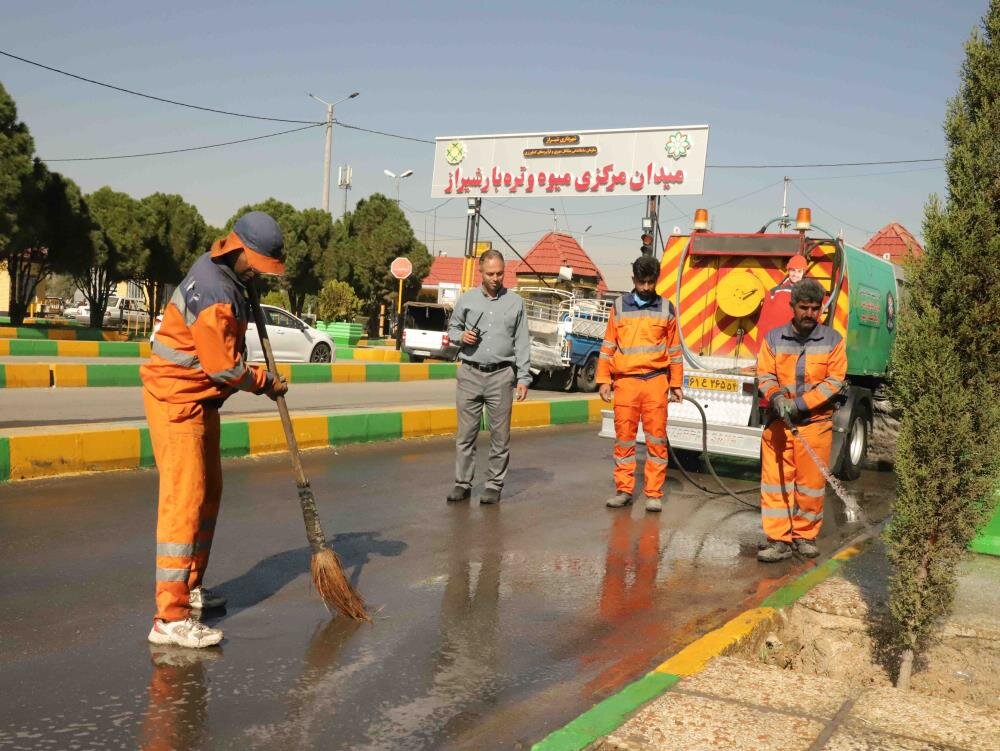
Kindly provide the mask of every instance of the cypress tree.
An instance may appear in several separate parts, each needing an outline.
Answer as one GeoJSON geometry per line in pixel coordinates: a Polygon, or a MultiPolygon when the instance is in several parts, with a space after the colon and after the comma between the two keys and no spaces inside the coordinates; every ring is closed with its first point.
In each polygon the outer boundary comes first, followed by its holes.
{"type": "Polygon", "coordinates": [[[972,538],[993,512],[1000,476],[1000,166],[1000,0],[992,0],[980,28],[975,29],[968,40],[958,93],[949,101],[944,126],[947,142],[947,192],[944,202],[932,195],[925,208],[925,254],[907,263],[907,278],[893,362],[892,398],[903,414],[897,447],[897,491],[892,521],[884,534],[893,568],[889,607],[901,656],[897,687],[908,688],[915,653],[926,644],[936,624],[950,611],[955,591],[957,567],[972,538]]]}

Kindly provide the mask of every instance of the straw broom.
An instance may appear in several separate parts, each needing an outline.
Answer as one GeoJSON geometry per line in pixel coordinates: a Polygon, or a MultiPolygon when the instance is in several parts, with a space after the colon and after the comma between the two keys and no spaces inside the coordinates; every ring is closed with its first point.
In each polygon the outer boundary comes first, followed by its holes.
{"type": "MultiPolygon", "coordinates": [[[[288,448],[292,461],[307,538],[312,552],[310,568],[313,584],[331,614],[335,609],[353,620],[371,620],[362,598],[346,577],[339,557],[329,546],[321,526],[314,496],[302,466],[299,450],[284,395],[276,398],[288,448]]],[[[278,374],[255,284],[251,283],[248,287],[250,303],[268,369],[277,379],[278,374]]]]}

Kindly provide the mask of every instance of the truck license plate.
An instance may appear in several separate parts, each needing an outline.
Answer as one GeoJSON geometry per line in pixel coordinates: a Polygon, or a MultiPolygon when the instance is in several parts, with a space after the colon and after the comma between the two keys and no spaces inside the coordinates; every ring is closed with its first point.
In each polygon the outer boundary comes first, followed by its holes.
{"type": "Polygon", "coordinates": [[[418,350],[414,350],[414,354],[418,356],[430,357],[430,352],[428,351],[418,350]]]}
{"type": "Polygon", "coordinates": [[[716,390],[726,392],[735,393],[740,390],[740,384],[738,380],[716,377],[691,375],[685,377],[685,388],[716,390]]]}

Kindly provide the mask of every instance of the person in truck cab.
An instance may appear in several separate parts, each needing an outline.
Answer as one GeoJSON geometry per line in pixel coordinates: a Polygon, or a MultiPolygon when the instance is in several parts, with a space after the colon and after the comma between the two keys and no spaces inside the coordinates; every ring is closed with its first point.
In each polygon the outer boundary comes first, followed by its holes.
{"type": "Polygon", "coordinates": [[[836,398],[845,389],[847,362],[845,344],[840,334],[819,322],[825,291],[818,281],[805,278],[792,286],[791,297],[792,322],[771,330],[765,337],[758,354],[757,373],[759,391],[770,407],[769,421],[762,434],[761,453],[761,521],[767,544],[756,554],[760,562],[774,562],[789,558],[794,548],[801,555],[812,559],[820,553],[815,544],[822,525],[826,479],[799,442],[806,441],[824,463],[829,464],[832,439],[832,420],[836,398]],[[792,435],[791,425],[798,427],[798,437],[792,435]]]}
{"type": "Polygon", "coordinates": [[[786,267],[786,277],[781,283],[770,290],[765,297],[758,320],[759,337],[765,336],[770,330],[789,323],[792,319],[792,313],[790,301],[791,290],[794,284],[802,280],[808,267],[808,260],[803,255],[794,255],[789,260],[786,267]]]}
{"type": "Polygon", "coordinates": [[[640,417],[644,428],[647,451],[644,473],[645,509],[656,513],[662,510],[662,487],[665,481],[668,460],[666,429],[668,401],[679,402],[683,399],[683,362],[677,322],[672,304],[654,291],[661,266],[652,255],[643,255],[632,264],[634,290],[616,300],[610,314],[598,362],[596,380],[601,398],[608,403],[614,396],[614,417],[616,438],[613,452],[615,461],[614,478],[617,493],[605,502],[611,509],[631,505],[635,486],[636,456],[635,442],[640,417]]]}

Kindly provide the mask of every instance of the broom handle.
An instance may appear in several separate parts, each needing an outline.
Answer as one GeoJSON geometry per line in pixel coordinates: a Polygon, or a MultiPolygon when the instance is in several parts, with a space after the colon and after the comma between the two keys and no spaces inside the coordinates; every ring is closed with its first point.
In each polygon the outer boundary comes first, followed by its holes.
{"type": "MultiPolygon", "coordinates": [[[[297,485],[301,488],[309,485],[302,466],[299,450],[284,395],[279,395],[276,400],[289,452],[291,457],[297,485]]],[[[266,329],[266,324],[260,304],[259,297],[255,284],[251,282],[247,287],[251,307],[263,351],[267,369],[278,379],[278,374],[271,346],[266,329]]]]}

